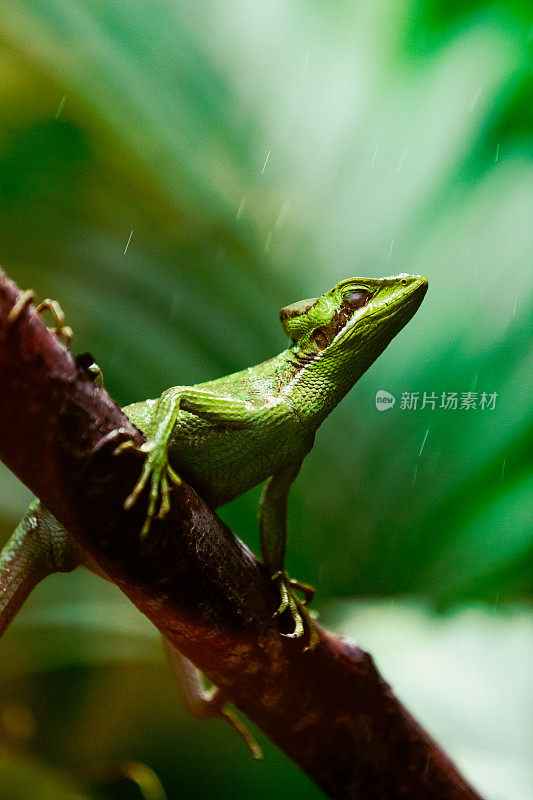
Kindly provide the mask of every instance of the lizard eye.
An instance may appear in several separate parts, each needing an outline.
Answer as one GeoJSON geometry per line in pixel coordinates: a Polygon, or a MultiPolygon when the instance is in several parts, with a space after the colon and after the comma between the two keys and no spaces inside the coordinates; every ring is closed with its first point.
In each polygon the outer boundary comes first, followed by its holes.
{"type": "Polygon", "coordinates": [[[348,291],[343,296],[343,302],[347,305],[354,310],[361,308],[367,303],[370,298],[370,294],[368,292],[360,291],[348,291]]]}
{"type": "Polygon", "coordinates": [[[326,334],[322,329],[318,328],[313,332],[312,336],[315,343],[319,350],[325,349],[328,345],[328,338],[326,334]]]}

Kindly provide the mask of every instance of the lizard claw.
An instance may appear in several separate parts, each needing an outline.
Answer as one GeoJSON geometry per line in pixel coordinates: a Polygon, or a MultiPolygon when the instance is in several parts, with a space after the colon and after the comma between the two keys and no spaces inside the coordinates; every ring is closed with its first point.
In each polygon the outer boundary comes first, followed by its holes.
{"type": "MultiPolygon", "coordinates": [[[[64,313],[58,301],[46,299],[35,308],[36,312],[40,314],[45,310],[49,310],[54,318],[55,327],[49,329],[51,334],[57,337],[63,337],[68,347],[73,337],[73,333],[72,328],[64,324],[65,320],[64,313]]],[[[35,298],[35,294],[33,290],[27,290],[21,293],[17,301],[10,311],[7,319],[8,325],[14,324],[25,310],[35,298]]]]}
{"type": "Polygon", "coordinates": [[[155,516],[160,520],[170,511],[170,488],[169,481],[179,486],[182,482],[180,477],[167,462],[166,449],[158,448],[156,443],[148,441],[139,446],[129,439],[121,444],[114,450],[115,454],[131,449],[146,455],[146,457],[141,474],[130,494],[126,498],[123,505],[125,510],[130,510],[149,482],[150,489],[148,506],[144,523],[140,534],[142,539],[148,534],[152,520],[155,516]],[[159,499],[159,508],[156,516],[156,507],[159,499]]]}
{"type": "Polygon", "coordinates": [[[304,595],[303,605],[307,606],[311,603],[314,597],[315,593],[315,589],[311,585],[298,581],[287,576],[285,576],[290,586],[304,595]]]}
{"type": "Polygon", "coordinates": [[[22,292],[15,304],[10,311],[7,319],[8,325],[14,324],[19,318],[23,312],[31,303],[34,299],[34,294],[33,290],[27,290],[22,292]]]}
{"type": "Polygon", "coordinates": [[[278,586],[281,598],[281,602],[277,610],[275,611],[274,616],[279,616],[286,611],[290,604],[289,593],[287,586],[287,576],[282,570],[278,570],[271,576],[271,580],[278,582],[278,586]]]}
{"type": "Polygon", "coordinates": [[[139,447],[131,438],[122,442],[117,446],[113,452],[114,456],[118,455],[123,452],[127,450],[133,450],[138,453],[141,452],[139,447]]]}
{"type": "Polygon", "coordinates": [[[171,466],[167,463],[167,472],[168,478],[169,476],[172,481],[172,482],[179,486],[180,485],[182,484],[182,480],[180,476],[175,472],[171,466]]]}
{"type": "Polygon", "coordinates": [[[36,312],[41,313],[45,310],[49,310],[53,316],[56,326],[50,329],[50,332],[57,337],[64,337],[68,347],[73,337],[73,332],[71,327],[64,324],[65,320],[65,315],[58,301],[47,298],[36,307],[36,312]]]}
{"type": "Polygon", "coordinates": [[[278,583],[281,599],[281,603],[273,616],[279,616],[289,609],[294,625],[292,633],[281,633],[285,638],[298,639],[308,633],[308,642],[303,651],[311,650],[315,648],[319,640],[318,632],[314,623],[312,614],[306,607],[313,597],[315,589],[307,584],[303,584],[290,578],[284,571],[277,571],[270,578],[278,583]],[[304,594],[305,599],[301,600],[296,594],[296,589],[304,594]]]}

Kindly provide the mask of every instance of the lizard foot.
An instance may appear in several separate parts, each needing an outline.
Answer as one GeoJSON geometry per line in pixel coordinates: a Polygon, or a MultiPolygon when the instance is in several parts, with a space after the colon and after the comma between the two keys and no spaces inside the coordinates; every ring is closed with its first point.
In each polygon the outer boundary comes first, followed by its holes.
{"type": "Polygon", "coordinates": [[[308,634],[308,643],[303,650],[313,650],[317,645],[319,638],[312,614],[307,607],[314,595],[313,587],[290,578],[284,571],[277,571],[271,576],[273,581],[277,582],[281,598],[281,602],[274,616],[279,616],[288,610],[292,617],[295,626],[291,633],[281,634],[287,638],[296,639],[308,634]],[[304,596],[304,600],[299,598],[295,591],[300,591],[304,596]]]}
{"type": "Polygon", "coordinates": [[[156,514],[156,506],[159,499],[159,507],[156,518],[162,519],[170,509],[170,501],[169,496],[171,482],[179,486],[182,482],[180,476],[174,471],[168,462],[166,448],[158,446],[157,442],[148,441],[140,446],[129,440],[121,443],[115,450],[113,454],[118,454],[127,449],[132,449],[147,456],[140,476],[132,491],[126,498],[123,506],[127,510],[132,507],[149,481],[150,485],[149,501],[145,520],[141,532],[141,539],[148,534],[152,520],[156,514]]]}
{"type": "MultiPolygon", "coordinates": [[[[36,312],[40,314],[45,310],[49,310],[54,318],[55,326],[54,328],[49,329],[53,335],[64,338],[68,347],[73,337],[73,332],[71,327],[64,325],[65,317],[61,307],[57,300],[45,299],[35,308],[36,312]]],[[[35,295],[33,290],[26,290],[20,295],[18,300],[10,311],[7,320],[9,325],[14,324],[29,305],[33,302],[35,295]]]]}
{"type": "Polygon", "coordinates": [[[58,301],[49,299],[44,299],[36,308],[36,312],[41,313],[46,310],[50,310],[56,326],[50,329],[50,331],[55,336],[64,338],[68,347],[73,337],[73,332],[71,327],[65,325],[65,315],[58,301]]]}

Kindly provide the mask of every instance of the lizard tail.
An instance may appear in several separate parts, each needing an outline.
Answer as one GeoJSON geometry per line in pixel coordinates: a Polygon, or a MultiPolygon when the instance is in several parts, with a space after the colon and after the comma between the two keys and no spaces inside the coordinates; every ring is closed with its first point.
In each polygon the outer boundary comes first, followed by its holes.
{"type": "Polygon", "coordinates": [[[32,590],[42,579],[55,572],[69,572],[81,562],[81,553],[74,542],[65,530],[39,501],[34,501],[4,547],[0,555],[0,638],[32,590]]]}

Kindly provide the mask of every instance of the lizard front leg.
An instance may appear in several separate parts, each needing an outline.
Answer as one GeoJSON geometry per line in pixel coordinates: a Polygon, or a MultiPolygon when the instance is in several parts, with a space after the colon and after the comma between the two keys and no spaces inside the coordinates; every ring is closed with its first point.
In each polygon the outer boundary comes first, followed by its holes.
{"type": "Polygon", "coordinates": [[[309,634],[309,641],[307,649],[314,649],[319,639],[311,616],[306,606],[312,599],[314,591],[311,587],[289,578],[284,569],[284,563],[287,532],[287,506],[289,490],[301,467],[302,460],[299,459],[278,471],[266,483],[259,506],[261,550],[263,561],[273,578],[278,584],[280,590],[281,602],[276,614],[281,614],[288,609],[294,621],[294,632],[284,635],[290,638],[299,638],[303,636],[307,627],[309,634]],[[304,595],[305,601],[300,600],[295,591],[301,591],[304,595]]]}
{"type": "Polygon", "coordinates": [[[207,423],[236,428],[248,425],[254,418],[256,411],[250,403],[193,387],[183,387],[179,386],[166,390],[157,401],[149,401],[125,407],[123,411],[144,434],[148,440],[139,447],[130,442],[121,443],[115,452],[120,452],[131,447],[147,455],[139,480],[123,504],[127,510],[134,504],[149,481],[150,487],[149,501],[146,518],[140,536],[145,536],[148,532],[159,500],[158,518],[164,517],[170,509],[169,493],[170,489],[169,480],[178,484],[182,481],[168,462],[168,447],[171,436],[181,411],[185,411],[198,417],[207,423]]]}
{"type": "Polygon", "coordinates": [[[159,400],[135,404],[122,409],[127,416],[146,436],[147,441],[139,447],[130,441],[123,442],[115,451],[117,454],[130,447],[146,455],[141,474],[133,489],[124,502],[124,509],[131,508],[149,481],[150,485],[149,501],[145,520],[141,532],[141,538],[147,534],[154,516],[158,499],[160,502],[158,515],[161,519],[170,509],[169,493],[170,489],[169,481],[178,484],[182,481],[168,462],[168,444],[179,413],[183,387],[173,387],[162,394],[159,400]]]}

